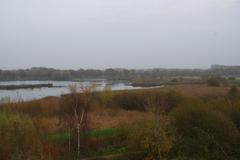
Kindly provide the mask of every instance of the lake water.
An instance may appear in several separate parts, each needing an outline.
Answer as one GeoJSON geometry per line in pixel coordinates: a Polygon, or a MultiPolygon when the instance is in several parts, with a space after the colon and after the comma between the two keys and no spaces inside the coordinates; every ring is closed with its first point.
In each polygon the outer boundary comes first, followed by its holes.
{"type": "Polygon", "coordinates": [[[84,86],[89,86],[93,84],[96,86],[96,90],[103,90],[106,86],[110,86],[113,90],[121,90],[134,89],[138,89],[141,87],[134,87],[129,84],[121,83],[110,83],[104,80],[92,80],[90,81],[75,82],[71,81],[14,81],[0,82],[0,85],[11,85],[32,84],[43,84],[52,83],[54,87],[52,88],[43,88],[27,89],[7,90],[0,90],[0,98],[1,102],[12,100],[12,101],[25,100],[23,101],[38,99],[49,96],[60,96],[60,95],[69,93],[69,86],[75,84],[79,86],[83,85],[84,86]]]}

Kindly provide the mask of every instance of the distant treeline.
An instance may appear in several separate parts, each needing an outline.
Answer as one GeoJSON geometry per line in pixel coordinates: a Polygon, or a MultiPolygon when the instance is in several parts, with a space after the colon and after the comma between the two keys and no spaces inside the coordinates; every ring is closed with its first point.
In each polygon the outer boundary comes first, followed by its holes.
{"type": "Polygon", "coordinates": [[[0,81],[23,80],[72,80],[91,79],[95,78],[100,79],[102,78],[112,80],[131,80],[142,79],[147,78],[160,79],[164,77],[190,76],[195,76],[202,77],[211,75],[218,76],[233,76],[237,77],[240,76],[240,66],[228,66],[214,65],[209,69],[166,69],[162,68],[148,69],[137,69],[139,70],[131,69],[108,69],[104,70],[90,69],[68,70],[61,70],[57,69],[40,67],[36,67],[29,69],[7,70],[0,70],[0,81]]]}

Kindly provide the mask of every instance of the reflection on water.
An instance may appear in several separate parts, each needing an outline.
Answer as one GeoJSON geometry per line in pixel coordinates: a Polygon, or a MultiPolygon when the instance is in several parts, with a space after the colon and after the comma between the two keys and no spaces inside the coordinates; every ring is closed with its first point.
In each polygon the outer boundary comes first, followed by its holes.
{"type": "Polygon", "coordinates": [[[104,80],[94,80],[96,81],[90,80],[92,81],[75,82],[71,81],[12,81],[0,82],[0,85],[11,85],[32,84],[41,84],[52,83],[54,87],[52,88],[45,88],[27,89],[7,90],[0,90],[0,97],[1,101],[8,101],[9,99],[14,101],[19,100],[25,100],[23,101],[37,99],[49,96],[60,96],[60,95],[69,93],[68,87],[73,84],[77,84],[78,86],[82,85],[85,86],[89,86],[93,84],[96,86],[96,90],[101,90],[107,86],[107,85],[111,86],[112,90],[120,90],[133,89],[137,89],[141,87],[132,87],[131,85],[122,83],[110,83],[104,80]]]}

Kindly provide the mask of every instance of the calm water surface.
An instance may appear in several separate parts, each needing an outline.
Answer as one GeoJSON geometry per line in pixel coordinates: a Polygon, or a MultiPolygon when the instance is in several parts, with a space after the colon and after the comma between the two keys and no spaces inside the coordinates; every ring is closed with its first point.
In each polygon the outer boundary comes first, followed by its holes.
{"type": "Polygon", "coordinates": [[[101,90],[105,88],[107,86],[111,86],[112,90],[119,90],[134,89],[138,89],[141,87],[132,87],[131,85],[122,83],[108,83],[107,81],[103,80],[93,80],[89,81],[78,82],[68,81],[12,81],[0,82],[0,85],[11,85],[32,84],[41,84],[52,83],[54,87],[52,88],[45,88],[27,89],[7,90],[0,90],[0,98],[1,102],[8,101],[9,99],[13,101],[22,100],[26,101],[27,100],[39,99],[44,97],[51,96],[60,96],[60,95],[69,93],[69,89],[68,89],[70,85],[77,84],[78,86],[82,85],[85,86],[89,86],[93,84],[95,84],[97,90],[101,90]]]}

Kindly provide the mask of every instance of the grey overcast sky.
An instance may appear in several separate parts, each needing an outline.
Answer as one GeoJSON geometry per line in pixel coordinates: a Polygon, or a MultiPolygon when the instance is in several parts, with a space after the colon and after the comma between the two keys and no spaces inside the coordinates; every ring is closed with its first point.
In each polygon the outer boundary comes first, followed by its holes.
{"type": "Polygon", "coordinates": [[[137,68],[151,68],[156,67],[179,68],[206,68],[213,64],[240,65],[240,0],[0,0],[0,69],[4,69],[27,68],[35,66],[41,66],[59,68],[70,68],[74,69],[81,68],[100,68],[100,69],[112,67],[137,68]]]}

